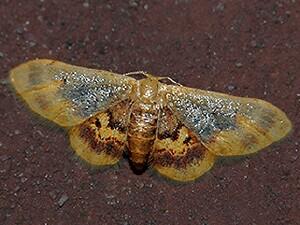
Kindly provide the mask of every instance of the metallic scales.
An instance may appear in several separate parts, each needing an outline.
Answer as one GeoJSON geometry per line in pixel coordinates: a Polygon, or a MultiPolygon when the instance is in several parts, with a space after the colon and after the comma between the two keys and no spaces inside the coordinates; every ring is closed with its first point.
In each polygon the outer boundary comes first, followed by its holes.
{"type": "Polygon", "coordinates": [[[196,179],[212,168],[217,157],[222,156],[244,155],[256,152],[279,140],[288,134],[292,127],[291,122],[281,110],[269,103],[258,99],[237,97],[224,94],[174,85],[168,85],[161,82],[166,77],[156,77],[149,74],[143,73],[145,78],[138,80],[128,76],[104,71],[75,66],[52,60],[38,59],[20,65],[10,71],[10,79],[16,90],[34,112],[68,129],[71,145],[77,155],[90,164],[98,166],[114,165],[121,159],[123,155],[127,155],[131,167],[135,173],[142,174],[149,166],[167,178],[183,182],[191,181],[196,179]]]}
{"type": "Polygon", "coordinates": [[[224,130],[234,129],[236,116],[239,109],[239,102],[233,102],[229,99],[223,98],[218,97],[218,98],[206,95],[195,96],[193,92],[189,93],[183,93],[179,90],[174,90],[172,94],[167,95],[169,101],[172,108],[178,112],[189,127],[197,133],[201,138],[206,140],[210,138],[210,136],[219,131],[224,130]]]}
{"type": "Polygon", "coordinates": [[[112,82],[108,79],[102,78],[93,73],[89,74],[80,73],[74,72],[69,73],[65,72],[61,72],[54,76],[55,80],[64,81],[59,88],[60,93],[64,98],[72,100],[72,104],[81,117],[87,117],[91,116],[97,112],[101,109],[106,107],[119,100],[120,96],[128,94],[132,88],[131,85],[121,80],[118,82],[112,82]]]}

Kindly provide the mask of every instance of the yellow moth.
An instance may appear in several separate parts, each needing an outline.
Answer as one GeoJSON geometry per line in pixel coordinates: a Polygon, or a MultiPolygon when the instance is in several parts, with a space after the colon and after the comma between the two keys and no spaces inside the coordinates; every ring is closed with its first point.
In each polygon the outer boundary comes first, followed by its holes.
{"type": "Polygon", "coordinates": [[[91,69],[70,65],[57,61],[45,59],[37,59],[20,65],[10,71],[10,79],[16,90],[27,103],[32,110],[44,117],[68,129],[70,139],[70,143],[76,154],[92,165],[112,165],[118,163],[124,152],[128,154],[131,166],[135,172],[142,173],[149,166],[168,178],[184,182],[193,180],[201,176],[213,166],[217,156],[227,156],[244,155],[256,152],[287,135],[292,126],[290,121],[282,111],[268,102],[258,99],[238,97],[219,93],[195,89],[173,84],[169,85],[162,82],[166,77],[157,77],[144,73],[145,78],[137,80],[129,76],[112,73],[107,71],[91,69]]]}

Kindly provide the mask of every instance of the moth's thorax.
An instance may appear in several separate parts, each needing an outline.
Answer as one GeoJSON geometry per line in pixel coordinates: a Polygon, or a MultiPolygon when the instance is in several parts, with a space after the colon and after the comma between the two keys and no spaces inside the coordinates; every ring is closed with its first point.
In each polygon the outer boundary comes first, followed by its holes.
{"type": "Polygon", "coordinates": [[[141,100],[142,101],[153,101],[157,98],[158,92],[158,84],[159,84],[158,80],[150,77],[137,81],[137,87],[136,94],[137,98],[141,100]]]}

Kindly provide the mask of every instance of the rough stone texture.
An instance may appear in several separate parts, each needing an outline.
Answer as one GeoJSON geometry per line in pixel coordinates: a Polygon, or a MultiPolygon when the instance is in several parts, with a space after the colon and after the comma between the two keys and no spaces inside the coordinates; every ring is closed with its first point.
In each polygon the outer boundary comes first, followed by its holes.
{"type": "Polygon", "coordinates": [[[0,193],[0,224],[57,224],[110,224],[124,225],[187,224],[212,225],[231,224],[268,225],[300,225],[300,174],[299,148],[300,126],[300,6],[297,0],[246,1],[188,0],[132,0],[128,1],[118,0],[42,0],[36,1],[14,0],[1,0],[0,5],[0,193]],[[104,170],[94,170],[85,165],[73,155],[63,130],[31,113],[11,90],[7,80],[8,72],[13,66],[35,57],[55,59],[78,65],[103,69],[121,73],[139,70],[143,70],[156,74],[169,76],[187,86],[264,99],[285,110],[294,125],[294,131],[284,140],[255,155],[236,159],[223,159],[207,174],[196,182],[183,185],[168,182],[149,171],[142,175],[135,175],[130,169],[126,161],[122,161],[118,167],[104,170]],[[61,196],[67,196],[68,200],[61,204],[61,196]]]}

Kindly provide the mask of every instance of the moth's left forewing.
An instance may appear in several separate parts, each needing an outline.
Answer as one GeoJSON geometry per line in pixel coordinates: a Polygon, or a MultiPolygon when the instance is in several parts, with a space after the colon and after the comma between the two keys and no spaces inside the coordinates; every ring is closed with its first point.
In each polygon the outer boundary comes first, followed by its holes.
{"type": "Polygon", "coordinates": [[[27,62],[16,67],[10,71],[10,76],[11,82],[16,90],[33,111],[48,119],[53,121],[62,126],[71,126],[79,124],[99,112],[107,110],[107,108],[116,103],[129,97],[132,87],[135,83],[134,79],[129,77],[123,76],[106,71],[86,68],[67,64],[62,62],[45,59],[38,59],[27,62]]]}
{"type": "Polygon", "coordinates": [[[166,96],[168,103],[174,112],[186,126],[193,130],[198,136],[203,144],[213,153],[217,155],[242,155],[256,152],[274,142],[279,140],[288,134],[292,127],[291,123],[284,112],[278,108],[267,102],[259,99],[237,97],[219,93],[206,91],[190,88],[173,86],[169,85],[166,89],[166,96]]]}

